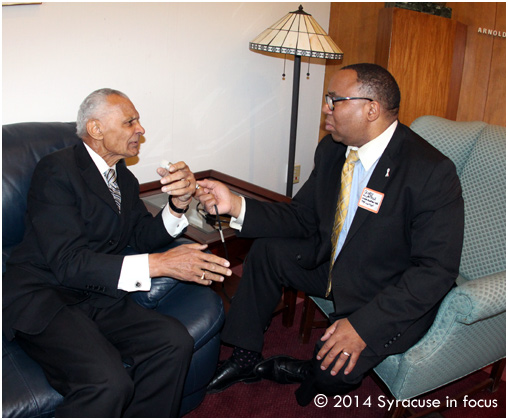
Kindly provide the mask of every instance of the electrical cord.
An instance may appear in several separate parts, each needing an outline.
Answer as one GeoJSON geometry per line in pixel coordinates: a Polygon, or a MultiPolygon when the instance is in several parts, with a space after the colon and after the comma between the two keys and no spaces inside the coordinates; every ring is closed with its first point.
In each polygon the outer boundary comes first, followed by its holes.
{"type": "Polygon", "coordinates": [[[231,216],[225,216],[215,215],[215,217],[207,212],[204,208],[203,208],[201,203],[198,203],[196,207],[197,212],[207,224],[211,226],[215,229],[218,230],[218,222],[219,220],[224,223],[229,223],[231,218],[229,217],[231,216]]]}

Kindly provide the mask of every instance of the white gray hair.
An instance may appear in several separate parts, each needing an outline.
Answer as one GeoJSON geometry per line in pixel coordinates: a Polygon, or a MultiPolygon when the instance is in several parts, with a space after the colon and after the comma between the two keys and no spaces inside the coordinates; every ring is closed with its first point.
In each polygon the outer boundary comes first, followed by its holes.
{"type": "Polygon", "coordinates": [[[93,92],[87,96],[80,106],[77,117],[76,126],[77,124],[76,131],[77,135],[82,139],[87,135],[87,122],[91,119],[99,117],[102,112],[102,107],[106,102],[108,97],[112,95],[117,95],[126,99],[130,99],[125,94],[117,90],[106,88],[102,88],[93,92]]]}

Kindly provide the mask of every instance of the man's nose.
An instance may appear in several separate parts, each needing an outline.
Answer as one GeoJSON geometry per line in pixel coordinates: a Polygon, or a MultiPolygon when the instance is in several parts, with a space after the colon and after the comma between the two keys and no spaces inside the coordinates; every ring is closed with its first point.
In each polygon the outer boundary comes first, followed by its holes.
{"type": "Polygon", "coordinates": [[[142,126],[138,121],[137,126],[136,132],[140,134],[140,135],[144,135],[145,134],[145,130],[143,126],[142,126]]]}

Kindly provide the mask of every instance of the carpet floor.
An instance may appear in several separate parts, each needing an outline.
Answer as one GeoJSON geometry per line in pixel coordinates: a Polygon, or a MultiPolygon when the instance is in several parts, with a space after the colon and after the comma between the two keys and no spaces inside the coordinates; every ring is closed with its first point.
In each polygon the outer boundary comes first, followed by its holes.
{"type": "MultiPolygon", "coordinates": [[[[368,418],[383,417],[388,407],[388,399],[371,377],[367,377],[360,388],[340,400],[330,398],[326,406],[321,408],[312,403],[306,407],[299,407],[293,394],[299,385],[282,385],[266,380],[251,384],[237,384],[220,393],[207,395],[201,405],[184,417],[191,418],[295,418],[313,417],[326,418],[332,417],[346,418],[368,418]]],[[[282,315],[275,316],[269,329],[265,334],[264,357],[280,354],[285,354],[301,359],[307,359],[312,355],[314,344],[325,330],[314,330],[309,344],[301,344],[298,339],[298,329],[303,304],[298,303],[294,325],[290,328],[285,328],[282,324],[282,315]]],[[[495,394],[483,391],[467,398],[469,402],[457,401],[457,408],[448,408],[440,413],[442,417],[455,418],[506,418],[506,385],[503,381],[499,390],[495,394]]],[[[488,374],[484,371],[479,371],[455,383],[427,395],[423,398],[424,402],[436,399],[446,400],[448,396],[455,395],[486,378],[488,374]]],[[[220,358],[224,359],[230,356],[232,349],[222,345],[220,358]]]]}

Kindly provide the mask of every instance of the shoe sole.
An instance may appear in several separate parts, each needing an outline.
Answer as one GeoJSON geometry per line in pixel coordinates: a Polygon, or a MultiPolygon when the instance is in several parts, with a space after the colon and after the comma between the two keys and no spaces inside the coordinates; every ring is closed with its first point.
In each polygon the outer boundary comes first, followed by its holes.
{"type": "Polygon", "coordinates": [[[248,384],[258,382],[262,380],[262,378],[255,376],[253,377],[252,377],[241,379],[228,385],[224,387],[219,389],[207,390],[206,394],[214,394],[222,392],[232,386],[239,383],[244,383],[248,384]]]}

